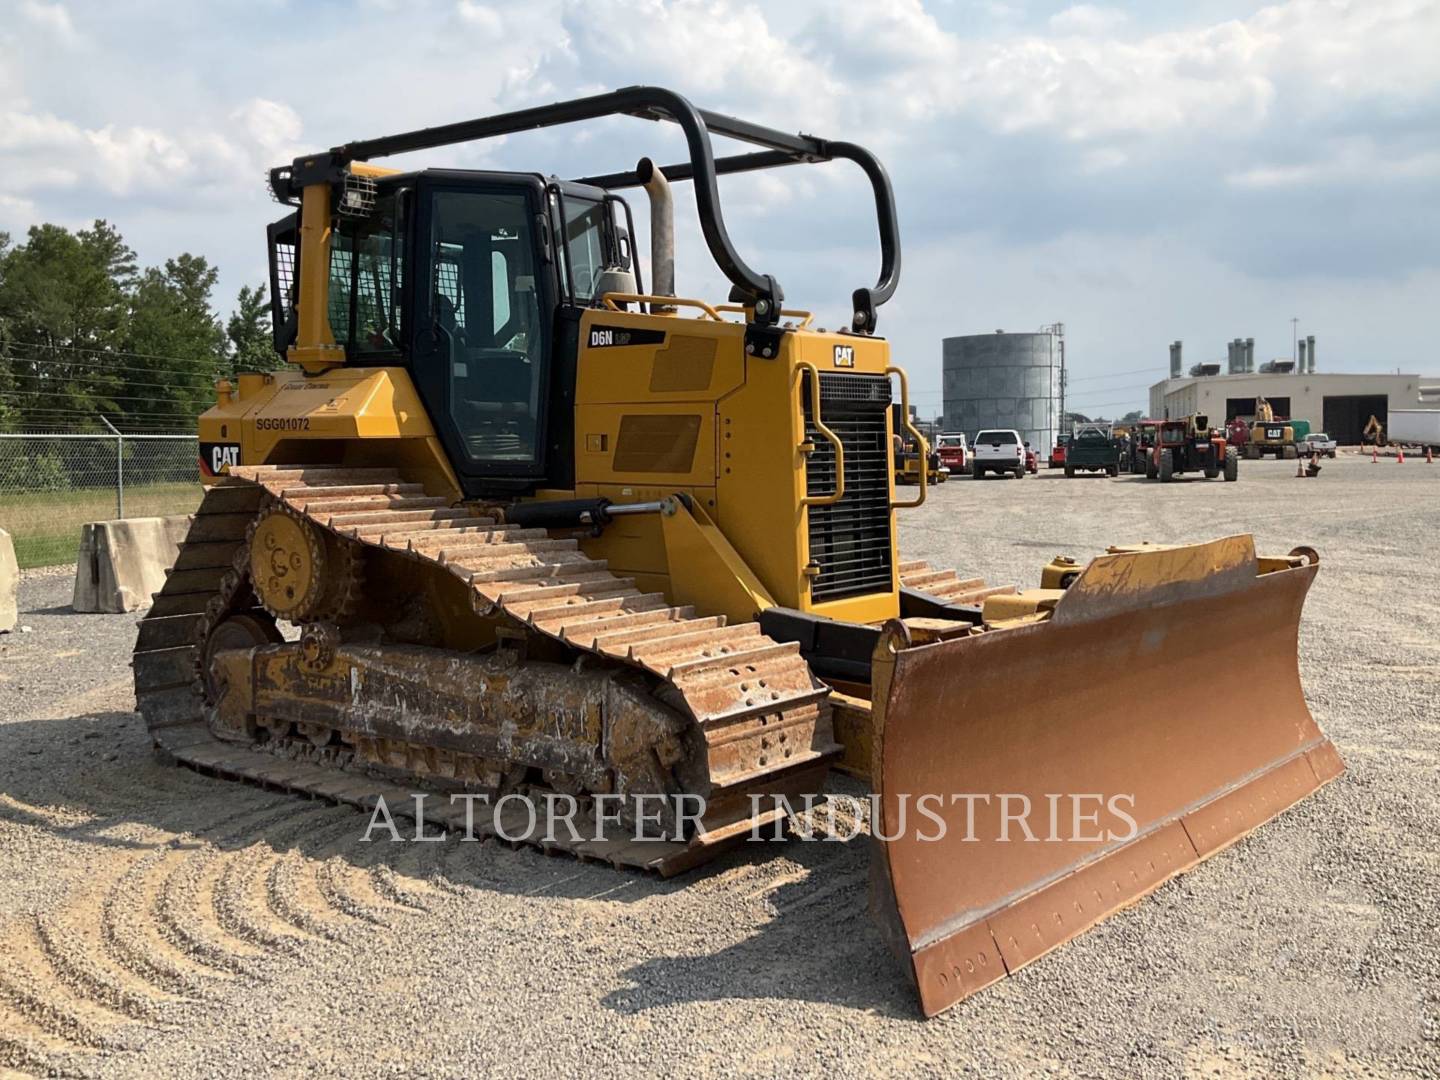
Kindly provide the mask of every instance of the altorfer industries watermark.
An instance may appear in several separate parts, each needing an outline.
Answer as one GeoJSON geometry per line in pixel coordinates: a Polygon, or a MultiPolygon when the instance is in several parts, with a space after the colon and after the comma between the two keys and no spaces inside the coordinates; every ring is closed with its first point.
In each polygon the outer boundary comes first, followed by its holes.
{"type": "MultiPolygon", "coordinates": [[[[750,840],[848,840],[867,832],[886,842],[908,837],[921,842],[938,842],[961,828],[961,842],[1092,842],[1124,843],[1138,836],[1133,794],[1053,793],[1036,798],[1020,793],[923,794],[915,797],[903,794],[893,797],[882,817],[881,796],[805,795],[796,802],[780,795],[752,794],[750,840]]],[[[429,809],[441,797],[418,792],[398,816],[413,820],[413,829],[402,829],[384,798],[378,799],[361,840],[387,839],[392,842],[441,842],[456,828],[454,808],[463,804],[463,840],[478,840],[491,833],[508,842],[575,843],[608,840],[682,842],[702,829],[708,804],[696,794],[595,794],[582,801],[571,795],[549,792],[540,794],[509,793],[494,800],[486,793],[452,793],[444,810],[429,809]],[[451,825],[435,824],[442,815],[451,825]]]]}

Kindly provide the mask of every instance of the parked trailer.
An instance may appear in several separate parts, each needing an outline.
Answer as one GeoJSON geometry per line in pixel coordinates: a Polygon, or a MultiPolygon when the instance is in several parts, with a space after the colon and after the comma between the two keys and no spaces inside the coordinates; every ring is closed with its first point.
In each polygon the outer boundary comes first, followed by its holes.
{"type": "Polygon", "coordinates": [[[1440,409],[1390,409],[1388,416],[1388,439],[1392,443],[1430,447],[1440,451],[1440,409]]]}

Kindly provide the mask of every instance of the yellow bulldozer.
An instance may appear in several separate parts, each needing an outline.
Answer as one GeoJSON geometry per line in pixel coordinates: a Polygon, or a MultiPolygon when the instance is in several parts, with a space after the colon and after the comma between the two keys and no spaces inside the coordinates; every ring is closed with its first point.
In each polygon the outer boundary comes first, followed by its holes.
{"type": "Polygon", "coordinates": [[[1249,430],[1250,439],[1243,449],[1247,459],[1259,459],[1271,453],[1277,460],[1284,458],[1292,459],[1298,456],[1295,428],[1286,422],[1277,422],[1272,405],[1264,398],[1256,397],[1256,414],[1249,430]]]}
{"type": "Polygon", "coordinates": [[[1177,547],[1130,547],[1050,568],[1046,587],[1021,590],[900,556],[896,513],[927,499],[925,470],[911,499],[896,498],[892,406],[923,456],[929,448],[911,425],[906,378],[875,329],[900,276],[900,238],[890,182],[880,162],[856,144],[782,132],[699,109],[667,89],[635,87],[568,102],[334,147],[271,171],[270,188],[291,211],[268,227],[275,346],[289,367],[223,381],[198,427],[205,495],[166,583],[139,629],[133,664],[138,707],[162,756],[207,774],[400,813],[422,792],[449,825],[473,813],[474,832],[667,876],[688,870],[757,835],[773,836],[837,764],[868,778],[874,793],[872,907],[931,1015],[1014,970],[1205,858],[1338,775],[1344,766],[1307,711],[1297,672],[1297,622],[1319,560],[1311,550],[1259,557],[1248,535],[1177,547]],[[718,176],[832,159],[858,164],[873,190],[882,265],[875,285],[854,290],[848,327],[828,332],[785,304],[780,283],[742,259],[724,225],[718,176]],[[677,124],[687,159],[569,180],[522,172],[384,169],[374,159],[615,115],[677,124]],[[724,304],[675,295],[671,183],[692,182],[704,244],[733,289],[724,304]],[[626,188],[648,192],[652,275],[645,287],[626,188]],[[1241,699],[1265,686],[1266,710],[1195,713],[1181,702],[1241,699]],[[1259,638],[1209,632],[1261,609],[1259,638]],[[717,157],[712,135],[752,146],[717,157]]]}

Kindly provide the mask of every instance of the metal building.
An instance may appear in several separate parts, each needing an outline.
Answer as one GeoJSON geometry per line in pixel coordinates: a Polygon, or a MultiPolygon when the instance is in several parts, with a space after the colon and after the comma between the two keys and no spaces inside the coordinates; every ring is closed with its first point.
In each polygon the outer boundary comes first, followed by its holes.
{"type": "Polygon", "coordinates": [[[1185,375],[1180,341],[1170,345],[1170,377],[1149,387],[1149,415],[1155,418],[1180,417],[1203,412],[1216,427],[1236,417],[1250,419],[1256,414],[1257,398],[1266,398],[1277,416],[1308,421],[1313,431],[1325,431],[1343,445],[1360,444],[1363,430],[1371,416],[1387,427],[1390,409],[1416,409],[1421,384],[1431,381],[1417,374],[1316,372],[1316,337],[1299,338],[1296,358],[1278,358],[1255,365],[1253,339],[1234,339],[1227,343],[1229,354],[1226,373],[1221,375],[1219,363],[1196,364],[1185,375]]]}
{"type": "Polygon", "coordinates": [[[942,341],[942,366],[944,423],[946,430],[966,432],[972,439],[977,431],[989,428],[1014,428],[1038,453],[1045,454],[1053,443],[1060,422],[1059,401],[1064,340],[1058,329],[1038,332],[976,334],[947,338],[942,341]]]}

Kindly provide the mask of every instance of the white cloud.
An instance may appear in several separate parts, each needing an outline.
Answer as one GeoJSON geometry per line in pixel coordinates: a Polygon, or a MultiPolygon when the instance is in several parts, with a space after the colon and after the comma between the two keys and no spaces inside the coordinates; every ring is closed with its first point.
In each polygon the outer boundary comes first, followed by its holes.
{"type": "Polygon", "coordinates": [[[1262,60],[1273,78],[1291,80],[1310,96],[1310,106],[1327,110],[1339,102],[1384,101],[1397,104],[1433,95],[1440,86],[1440,5],[1430,0],[1292,0],[1263,8],[1247,23],[1253,33],[1267,44],[1262,60]]]}
{"type": "Polygon", "coordinates": [[[15,234],[23,234],[24,230],[35,222],[36,205],[32,200],[10,195],[0,192],[0,231],[12,232],[12,241],[15,234]]]}
{"type": "Polygon", "coordinates": [[[502,17],[493,7],[470,0],[458,0],[457,13],[461,20],[483,34],[491,35],[498,38],[504,28],[502,17]]]}
{"type": "Polygon", "coordinates": [[[1085,152],[1081,159],[1080,166],[1083,171],[1088,174],[1097,174],[1120,168],[1128,162],[1129,156],[1122,150],[1112,147],[1099,147],[1085,152]]]}
{"type": "Polygon", "coordinates": [[[231,119],[239,126],[252,146],[267,159],[277,163],[303,152],[299,145],[303,127],[299,114],[289,105],[262,98],[253,98],[232,112],[231,119]]]}
{"type": "Polygon", "coordinates": [[[90,166],[91,176],[113,194],[129,194],[141,188],[162,189],[177,182],[189,171],[193,160],[190,153],[175,139],[162,132],[136,127],[118,129],[108,126],[102,129],[83,132],[91,153],[82,164],[90,166]]]}
{"type": "Polygon", "coordinates": [[[253,187],[261,169],[293,156],[300,132],[299,116],[286,105],[254,98],[233,111],[229,136],[202,129],[168,132],[145,126],[108,124],[90,129],[51,114],[14,110],[0,111],[0,147],[7,155],[6,169],[0,172],[0,195],[40,196],[47,188],[96,189],[119,197],[170,192],[189,182],[223,190],[241,184],[253,187]]]}
{"type": "Polygon", "coordinates": [[[79,43],[79,38],[68,10],[62,2],[47,3],[42,0],[24,0],[19,11],[25,19],[45,31],[53,38],[68,46],[79,43]]]}
{"type": "Polygon", "coordinates": [[[1071,6],[1050,17],[1047,24],[1053,33],[1063,35],[1093,36],[1114,31],[1129,19],[1126,13],[1117,9],[1082,3],[1071,6]]]}
{"type": "Polygon", "coordinates": [[[616,87],[642,82],[673,86],[719,111],[743,109],[757,120],[794,125],[794,103],[804,100],[806,122],[823,123],[833,102],[847,93],[844,83],[806,49],[772,31],[759,5],[718,0],[564,0],[561,9],[570,50],[553,58],[557,65],[582,71],[586,84],[616,87]]]}
{"type": "Polygon", "coordinates": [[[844,80],[845,96],[869,102],[866,119],[877,124],[897,111],[911,121],[964,118],[998,133],[1056,132],[1074,141],[1242,129],[1254,132],[1266,122],[1282,94],[1299,108],[1375,98],[1405,101],[1433,95],[1440,84],[1436,50],[1440,45],[1440,5],[1422,0],[1296,0],[1260,9],[1251,18],[1143,35],[1124,35],[1124,12],[1081,3],[1050,18],[1046,33],[1029,32],[974,39],[943,30],[916,0],[898,0],[893,4],[832,8],[816,19],[813,49],[865,62],[868,78],[844,80]]]}
{"type": "Polygon", "coordinates": [[[1311,149],[1320,151],[1302,161],[1284,164],[1268,163],[1226,173],[1225,182],[1232,187],[1257,190],[1319,186],[1371,184],[1377,181],[1440,180],[1440,150],[1424,150],[1416,153],[1386,154],[1369,138],[1334,139],[1311,149]]]}

